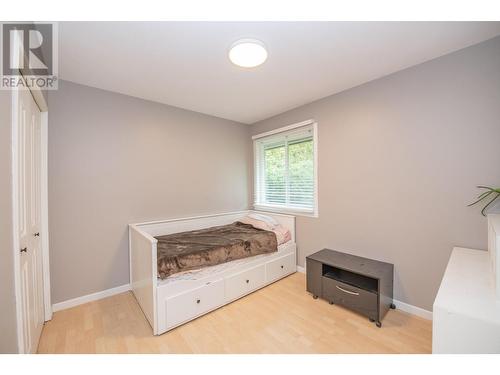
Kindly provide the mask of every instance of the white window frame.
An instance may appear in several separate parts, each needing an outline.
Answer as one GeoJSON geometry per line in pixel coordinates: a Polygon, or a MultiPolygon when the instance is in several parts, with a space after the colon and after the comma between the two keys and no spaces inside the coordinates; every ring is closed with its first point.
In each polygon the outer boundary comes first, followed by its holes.
{"type": "Polygon", "coordinates": [[[304,121],[279,128],[252,136],[253,147],[254,151],[254,197],[253,208],[256,210],[299,215],[297,216],[319,217],[318,179],[318,129],[317,122],[313,119],[304,121]],[[295,207],[283,207],[282,205],[264,204],[256,203],[255,195],[257,194],[261,180],[263,171],[257,171],[255,167],[260,157],[258,148],[255,141],[259,139],[286,132],[306,126],[312,126],[313,134],[313,153],[314,175],[314,205],[313,212],[307,209],[303,209],[295,207]]]}

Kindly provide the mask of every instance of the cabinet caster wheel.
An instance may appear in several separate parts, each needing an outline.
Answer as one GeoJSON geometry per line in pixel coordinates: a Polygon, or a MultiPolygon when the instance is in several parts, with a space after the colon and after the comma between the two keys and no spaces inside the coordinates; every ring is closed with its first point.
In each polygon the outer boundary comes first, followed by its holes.
{"type": "Polygon", "coordinates": [[[371,318],[369,318],[369,321],[373,323],[374,321],[375,323],[375,320],[371,318]]]}
{"type": "Polygon", "coordinates": [[[391,303],[390,306],[391,309],[396,309],[396,305],[393,303],[391,303]]]}
{"type": "Polygon", "coordinates": [[[317,295],[313,295],[313,299],[318,299],[318,296],[317,295]]]}
{"type": "Polygon", "coordinates": [[[381,322],[378,321],[375,323],[378,328],[381,328],[382,325],[381,322]]]}
{"type": "Polygon", "coordinates": [[[329,301],[329,304],[332,305],[335,303],[333,301],[329,301]]]}

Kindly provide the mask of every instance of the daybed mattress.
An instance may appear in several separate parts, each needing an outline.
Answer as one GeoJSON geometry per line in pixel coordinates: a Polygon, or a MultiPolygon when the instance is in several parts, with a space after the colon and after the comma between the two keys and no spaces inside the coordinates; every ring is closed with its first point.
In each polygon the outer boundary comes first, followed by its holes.
{"type": "MultiPolygon", "coordinates": [[[[244,258],[212,266],[205,267],[193,270],[185,271],[174,274],[162,280],[158,280],[160,285],[171,283],[183,280],[187,280],[194,281],[203,279],[210,276],[254,261],[266,257],[271,256],[277,253],[273,253],[269,254],[263,254],[248,258],[244,258]]],[[[293,243],[290,239],[289,241],[278,246],[277,254],[282,253],[286,253],[290,248],[293,243]]]]}
{"type": "Polygon", "coordinates": [[[256,228],[249,224],[237,222],[231,224],[192,231],[154,237],[158,240],[157,248],[158,278],[163,279],[177,273],[216,265],[239,259],[251,257],[262,254],[276,252],[278,248],[276,235],[272,232],[256,228]]]}

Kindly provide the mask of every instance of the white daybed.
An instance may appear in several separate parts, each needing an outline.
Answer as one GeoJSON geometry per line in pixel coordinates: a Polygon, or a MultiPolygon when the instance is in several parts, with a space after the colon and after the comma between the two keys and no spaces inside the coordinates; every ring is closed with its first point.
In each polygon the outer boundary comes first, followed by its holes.
{"type": "Polygon", "coordinates": [[[165,280],[157,279],[157,240],[153,237],[232,223],[254,211],[242,211],[236,212],[197,217],[133,224],[129,226],[130,280],[132,291],[151,326],[155,335],[161,334],[195,318],[220,307],[288,275],[296,272],[295,216],[264,212],[291,231],[291,240],[279,246],[278,251],[270,254],[264,254],[234,261],[177,276],[173,275],[165,280]]]}

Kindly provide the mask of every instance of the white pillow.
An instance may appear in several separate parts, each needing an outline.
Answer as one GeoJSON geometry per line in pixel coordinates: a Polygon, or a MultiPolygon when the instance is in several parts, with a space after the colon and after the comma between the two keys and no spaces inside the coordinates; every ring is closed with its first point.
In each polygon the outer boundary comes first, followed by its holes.
{"type": "Polygon", "coordinates": [[[261,214],[253,213],[251,213],[247,216],[256,220],[262,221],[272,228],[273,228],[280,224],[273,218],[269,216],[261,214]]]}

